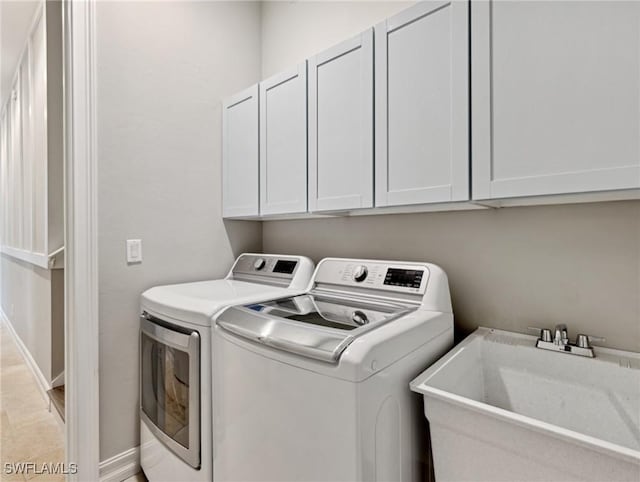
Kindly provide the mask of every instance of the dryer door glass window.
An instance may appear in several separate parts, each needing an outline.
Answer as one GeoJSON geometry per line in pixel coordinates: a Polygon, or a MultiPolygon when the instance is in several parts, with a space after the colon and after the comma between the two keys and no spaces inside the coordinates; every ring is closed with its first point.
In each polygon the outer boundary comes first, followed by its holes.
{"type": "Polygon", "coordinates": [[[175,453],[194,467],[198,467],[200,463],[200,352],[199,333],[171,325],[161,320],[142,318],[141,323],[141,383],[140,394],[142,418],[153,434],[175,453]]]}

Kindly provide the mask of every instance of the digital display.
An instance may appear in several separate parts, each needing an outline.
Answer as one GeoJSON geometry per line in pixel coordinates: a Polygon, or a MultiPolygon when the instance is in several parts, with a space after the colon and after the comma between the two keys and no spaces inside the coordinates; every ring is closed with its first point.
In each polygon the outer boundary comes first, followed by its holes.
{"type": "Polygon", "coordinates": [[[419,288],[422,281],[424,271],[420,270],[412,270],[393,268],[389,268],[387,271],[384,282],[385,285],[406,287],[411,288],[419,288]]]}
{"type": "Polygon", "coordinates": [[[297,264],[297,261],[279,260],[275,264],[273,272],[276,273],[292,274],[297,264]]]}

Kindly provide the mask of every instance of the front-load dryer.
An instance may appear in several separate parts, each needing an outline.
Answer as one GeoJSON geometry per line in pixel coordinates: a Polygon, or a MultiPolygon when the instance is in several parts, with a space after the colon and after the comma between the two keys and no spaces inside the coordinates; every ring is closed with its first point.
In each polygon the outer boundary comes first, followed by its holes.
{"type": "Polygon", "coordinates": [[[298,294],[306,289],[313,271],[313,262],[306,257],[257,254],[241,254],[224,279],[155,287],[143,292],[141,299],[140,370],[141,466],[149,481],[211,481],[213,456],[211,410],[211,328],[214,315],[224,308],[239,303],[245,304],[298,294]]]}
{"type": "Polygon", "coordinates": [[[420,399],[410,391],[409,382],[450,349],[453,343],[453,318],[447,277],[441,268],[432,264],[329,258],[319,262],[307,293],[295,296],[279,296],[267,302],[247,303],[228,308],[217,315],[213,335],[214,411],[214,473],[217,481],[413,481],[422,479],[428,465],[428,452],[420,399]]]}

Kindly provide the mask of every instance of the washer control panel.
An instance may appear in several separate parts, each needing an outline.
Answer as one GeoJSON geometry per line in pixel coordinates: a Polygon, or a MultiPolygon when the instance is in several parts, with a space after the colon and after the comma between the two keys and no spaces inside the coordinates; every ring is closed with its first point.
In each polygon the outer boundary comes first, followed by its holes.
{"type": "Polygon", "coordinates": [[[411,288],[420,288],[424,274],[424,270],[414,269],[389,268],[385,276],[384,284],[391,286],[399,286],[411,288]]]}
{"type": "Polygon", "coordinates": [[[367,288],[395,292],[401,292],[411,294],[424,294],[429,276],[429,269],[427,265],[404,263],[393,263],[370,261],[327,259],[318,266],[314,281],[319,283],[367,288]]]}

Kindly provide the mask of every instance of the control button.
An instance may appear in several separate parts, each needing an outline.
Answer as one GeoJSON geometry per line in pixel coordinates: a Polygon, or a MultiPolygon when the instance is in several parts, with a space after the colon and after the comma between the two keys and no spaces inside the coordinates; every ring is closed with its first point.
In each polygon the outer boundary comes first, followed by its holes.
{"type": "Polygon", "coordinates": [[[259,271],[263,269],[265,267],[266,263],[266,262],[264,258],[257,258],[253,265],[255,270],[259,271]]]}
{"type": "Polygon", "coordinates": [[[361,265],[356,268],[356,269],[353,276],[354,281],[359,282],[361,282],[365,280],[367,276],[368,272],[367,266],[361,265]]]}

